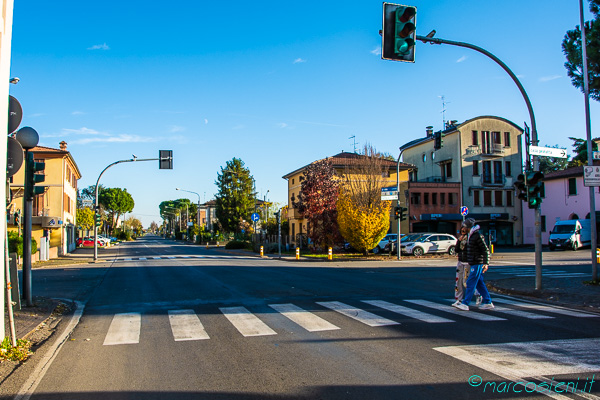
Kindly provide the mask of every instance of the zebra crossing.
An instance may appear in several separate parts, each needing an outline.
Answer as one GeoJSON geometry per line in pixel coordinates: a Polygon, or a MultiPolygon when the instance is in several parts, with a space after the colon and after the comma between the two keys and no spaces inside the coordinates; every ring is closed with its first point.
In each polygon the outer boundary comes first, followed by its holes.
{"type": "MultiPolygon", "coordinates": [[[[380,316],[377,309],[383,310],[428,324],[451,323],[458,322],[456,316],[487,322],[507,321],[499,315],[508,315],[528,319],[552,319],[557,314],[574,318],[594,318],[600,315],[540,304],[496,297],[494,302],[502,304],[493,310],[478,312],[475,308],[467,313],[451,307],[449,302],[418,299],[401,300],[402,305],[381,300],[362,300],[361,303],[371,306],[370,311],[338,301],[316,302],[324,311],[329,310],[373,328],[388,326],[400,325],[400,322],[380,316]],[[441,316],[422,311],[418,308],[430,309],[450,315],[441,316]]],[[[243,337],[271,336],[279,333],[259,316],[243,306],[219,307],[218,311],[243,337]]],[[[174,342],[206,340],[211,338],[201,320],[203,316],[190,309],[168,310],[168,318],[174,342]]],[[[114,314],[103,344],[109,346],[139,343],[143,325],[141,311],[114,314]]],[[[284,304],[268,304],[268,307],[308,332],[333,331],[343,329],[313,312],[290,303],[284,304]]]]}
{"type": "Polygon", "coordinates": [[[202,259],[213,260],[228,259],[226,260],[235,259],[254,259],[255,261],[256,257],[243,256],[227,255],[185,255],[181,256],[156,256],[134,257],[122,257],[116,258],[112,261],[119,262],[136,261],[159,260],[186,259],[202,259]]]}
{"type": "MultiPolygon", "coordinates": [[[[535,266],[491,266],[489,272],[497,273],[503,275],[509,275],[515,277],[535,277],[536,273],[535,266]]],[[[562,270],[542,268],[542,276],[553,278],[565,278],[574,277],[589,276],[589,273],[577,272],[570,272],[562,270]]]]}

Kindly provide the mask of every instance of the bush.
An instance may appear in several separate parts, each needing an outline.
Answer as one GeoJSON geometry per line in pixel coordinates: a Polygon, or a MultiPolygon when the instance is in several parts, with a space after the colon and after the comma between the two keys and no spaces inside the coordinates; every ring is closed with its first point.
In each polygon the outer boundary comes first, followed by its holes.
{"type": "Polygon", "coordinates": [[[227,249],[245,249],[252,250],[252,244],[248,242],[244,241],[234,240],[229,242],[228,242],[225,247],[227,249]]]}
{"type": "Polygon", "coordinates": [[[116,238],[119,240],[125,241],[129,241],[132,240],[130,232],[126,231],[117,231],[116,234],[116,238]]]}
{"type": "MultiPolygon", "coordinates": [[[[13,232],[8,232],[9,248],[9,253],[17,253],[19,257],[23,256],[23,236],[18,236],[17,232],[11,231],[13,232]]],[[[38,249],[36,240],[32,238],[31,243],[31,254],[35,254],[38,249]]]]}

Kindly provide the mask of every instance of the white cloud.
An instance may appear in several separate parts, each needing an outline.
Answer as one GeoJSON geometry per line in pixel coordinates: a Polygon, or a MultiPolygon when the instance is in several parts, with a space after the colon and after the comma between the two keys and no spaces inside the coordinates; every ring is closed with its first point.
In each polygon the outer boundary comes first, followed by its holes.
{"type": "Polygon", "coordinates": [[[288,124],[284,123],[280,123],[276,125],[278,126],[278,127],[282,129],[286,128],[287,126],[288,128],[288,124]]]}
{"type": "Polygon", "coordinates": [[[294,60],[293,63],[294,64],[301,63],[305,63],[306,61],[307,60],[300,58],[298,58],[294,60]]]}
{"type": "Polygon", "coordinates": [[[461,57],[455,62],[460,63],[464,61],[468,58],[467,56],[463,56],[461,57]]]}
{"type": "Polygon", "coordinates": [[[73,134],[76,135],[94,135],[109,136],[109,134],[107,133],[100,132],[93,129],[85,128],[87,127],[81,127],[83,128],[75,129],[69,129],[65,128],[62,130],[65,135],[73,134]]]}
{"type": "Polygon", "coordinates": [[[382,51],[382,49],[380,45],[378,46],[374,49],[369,52],[372,54],[377,55],[381,55],[382,51]]]}
{"type": "Polygon", "coordinates": [[[181,132],[186,130],[186,128],[181,126],[173,125],[174,126],[170,126],[168,132],[171,133],[181,132]]]}
{"type": "Polygon", "coordinates": [[[102,44],[94,45],[86,49],[91,50],[108,50],[110,49],[108,45],[105,43],[102,44]]]}
{"type": "Polygon", "coordinates": [[[549,76],[542,77],[538,80],[541,82],[546,82],[554,80],[559,79],[563,76],[560,75],[553,75],[549,76]]]}
{"type": "Polygon", "coordinates": [[[153,142],[158,139],[147,137],[143,137],[138,135],[124,134],[112,136],[95,137],[85,138],[72,141],[71,143],[76,144],[104,143],[136,143],[153,142]]]}
{"type": "Polygon", "coordinates": [[[74,111],[70,114],[73,115],[84,115],[85,113],[81,111],[74,111]]]}
{"type": "Polygon", "coordinates": [[[207,126],[208,122],[208,119],[205,118],[204,121],[204,122],[207,126]]]}

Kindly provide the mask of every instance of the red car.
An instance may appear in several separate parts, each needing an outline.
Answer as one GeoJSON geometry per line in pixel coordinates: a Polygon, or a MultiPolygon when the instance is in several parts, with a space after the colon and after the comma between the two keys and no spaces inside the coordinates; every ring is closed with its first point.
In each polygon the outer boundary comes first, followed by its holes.
{"type": "MultiPolygon", "coordinates": [[[[86,237],[82,238],[77,238],[76,241],[76,245],[79,246],[87,247],[91,247],[94,245],[94,241],[93,237],[86,237]]],[[[98,246],[102,246],[103,242],[101,240],[97,240],[98,246]]]]}

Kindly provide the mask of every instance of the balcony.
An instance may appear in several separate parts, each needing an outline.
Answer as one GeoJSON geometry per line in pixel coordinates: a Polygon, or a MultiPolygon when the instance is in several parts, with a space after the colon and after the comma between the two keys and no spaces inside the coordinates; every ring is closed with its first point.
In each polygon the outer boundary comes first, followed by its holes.
{"type": "Polygon", "coordinates": [[[488,174],[484,173],[481,177],[481,186],[504,187],[506,183],[506,176],[502,174],[488,174]]]}
{"type": "Polygon", "coordinates": [[[486,157],[500,157],[504,156],[505,152],[503,144],[487,144],[481,145],[472,145],[468,146],[465,150],[465,154],[463,158],[467,158],[472,157],[479,155],[486,157]]]}

